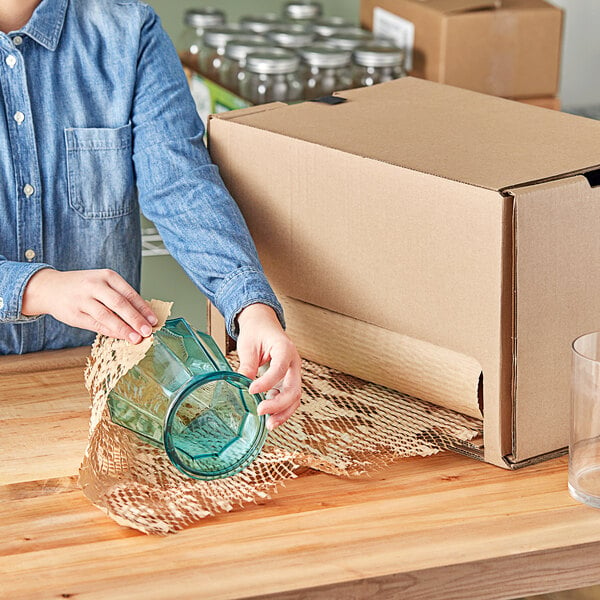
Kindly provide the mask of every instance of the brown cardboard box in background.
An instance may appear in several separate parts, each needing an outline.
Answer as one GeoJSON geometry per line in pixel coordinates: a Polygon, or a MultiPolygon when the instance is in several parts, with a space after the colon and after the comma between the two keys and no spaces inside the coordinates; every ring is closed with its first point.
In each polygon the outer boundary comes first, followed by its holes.
{"type": "Polygon", "coordinates": [[[561,103],[560,98],[556,97],[540,97],[538,98],[522,98],[518,99],[518,101],[535,106],[546,108],[559,111],[561,110],[561,103]]]}
{"type": "MultiPolygon", "coordinates": [[[[272,104],[232,112],[210,119],[210,152],[249,224],[267,273],[276,290],[297,303],[342,316],[452,352],[478,362],[483,373],[484,459],[505,468],[527,464],[565,448],[568,442],[570,343],[577,335],[600,327],[600,188],[592,188],[583,174],[600,166],[600,122],[408,77],[377,86],[339,93],[348,101],[334,106],[312,102],[293,105],[272,104]]],[[[333,349],[335,335],[322,326],[311,331],[333,349]]],[[[384,351],[379,346],[372,349],[375,358],[384,351]]]]}
{"type": "Polygon", "coordinates": [[[414,34],[411,75],[476,91],[509,98],[556,96],[558,91],[563,10],[542,0],[429,0],[361,0],[360,11],[362,26],[385,35],[398,35],[412,44],[410,38],[414,34]]]}

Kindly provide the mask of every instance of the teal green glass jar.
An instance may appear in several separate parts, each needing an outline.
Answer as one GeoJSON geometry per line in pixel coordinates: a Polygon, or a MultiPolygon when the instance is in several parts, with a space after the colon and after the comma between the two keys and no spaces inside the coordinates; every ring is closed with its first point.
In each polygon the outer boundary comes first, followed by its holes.
{"type": "Polygon", "coordinates": [[[228,477],[242,471],[257,457],[264,443],[267,433],[265,416],[257,414],[257,408],[264,396],[249,393],[250,379],[234,371],[209,335],[194,331],[183,318],[167,320],[166,325],[154,334],[154,341],[145,357],[121,378],[109,394],[108,405],[112,421],[136,433],[141,439],[164,450],[175,467],[189,477],[206,480],[228,477]]]}

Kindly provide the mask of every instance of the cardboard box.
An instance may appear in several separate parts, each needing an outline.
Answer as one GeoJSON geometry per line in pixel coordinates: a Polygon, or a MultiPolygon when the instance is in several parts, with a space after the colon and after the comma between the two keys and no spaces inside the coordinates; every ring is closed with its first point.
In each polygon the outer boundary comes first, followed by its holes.
{"type": "Polygon", "coordinates": [[[561,49],[562,10],[542,0],[434,0],[361,0],[360,14],[362,26],[384,35],[396,37],[400,43],[406,44],[409,56],[409,71],[411,75],[494,95],[511,98],[543,96],[555,96],[558,90],[561,49]]]}
{"type": "Polygon", "coordinates": [[[518,99],[518,101],[535,106],[546,108],[559,111],[561,110],[561,102],[559,97],[541,97],[537,98],[524,98],[518,99]]]}
{"type": "MultiPolygon", "coordinates": [[[[505,468],[525,465],[564,450],[568,443],[570,344],[581,333],[600,329],[600,194],[596,169],[600,164],[600,122],[412,78],[406,78],[377,86],[338,93],[347,100],[337,105],[308,102],[295,105],[269,104],[210,118],[209,148],[250,227],[267,273],[277,291],[305,306],[318,308],[462,356],[480,365],[484,421],[484,459],[505,468]]],[[[339,340],[324,324],[312,328],[313,336],[324,336],[323,347],[345,344],[347,356],[354,352],[350,341],[339,340]]],[[[381,347],[372,348],[375,357],[384,353],[381,347]]]]}

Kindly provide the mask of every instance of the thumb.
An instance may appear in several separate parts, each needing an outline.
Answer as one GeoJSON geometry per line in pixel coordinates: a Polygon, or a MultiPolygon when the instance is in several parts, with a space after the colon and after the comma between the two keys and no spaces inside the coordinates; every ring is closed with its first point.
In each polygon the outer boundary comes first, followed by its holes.
{"type": "Polygon", "coordinates": [[[255,349],[243,349],[238,349],[240,365],[237,371],[250,379],[255,379],[260,363],[259,356],[255,349]]]}

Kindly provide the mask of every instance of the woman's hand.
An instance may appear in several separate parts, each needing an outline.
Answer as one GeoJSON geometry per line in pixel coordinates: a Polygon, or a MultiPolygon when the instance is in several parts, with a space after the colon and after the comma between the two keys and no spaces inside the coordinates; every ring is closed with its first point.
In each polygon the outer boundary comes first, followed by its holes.
{"type": "Polygon", "coordinates": [[[130,341],[135,344],[151,334],[153,325],[157,324],[157,319],[147,302],[117,273],[108,269],[72,271],[62,271],[46,268],[35,273],[30,279],[24,291],[22,302],[22,314],[26,316],[49,314],[58,320],[72,326],[97,332],[109,336],[130,341]]]}
{"type": "Polygon", "coordinates": [[[259,404],[258,410],[259,414],[269,414],[266,427],[273,429],[281,424],[291,416],[301,403],[301,360],[295,347],[283,330],[273,309],[263,304],[253,304],[242,310],[237,319],[240,330],[237,345],[240,362],[239,372],[252,379],[257,375],[259,368],[270,361],[268,369],[252,383],[249,389],[250,393],[263,393],[271,391],[267,398],[259,404]]]}

